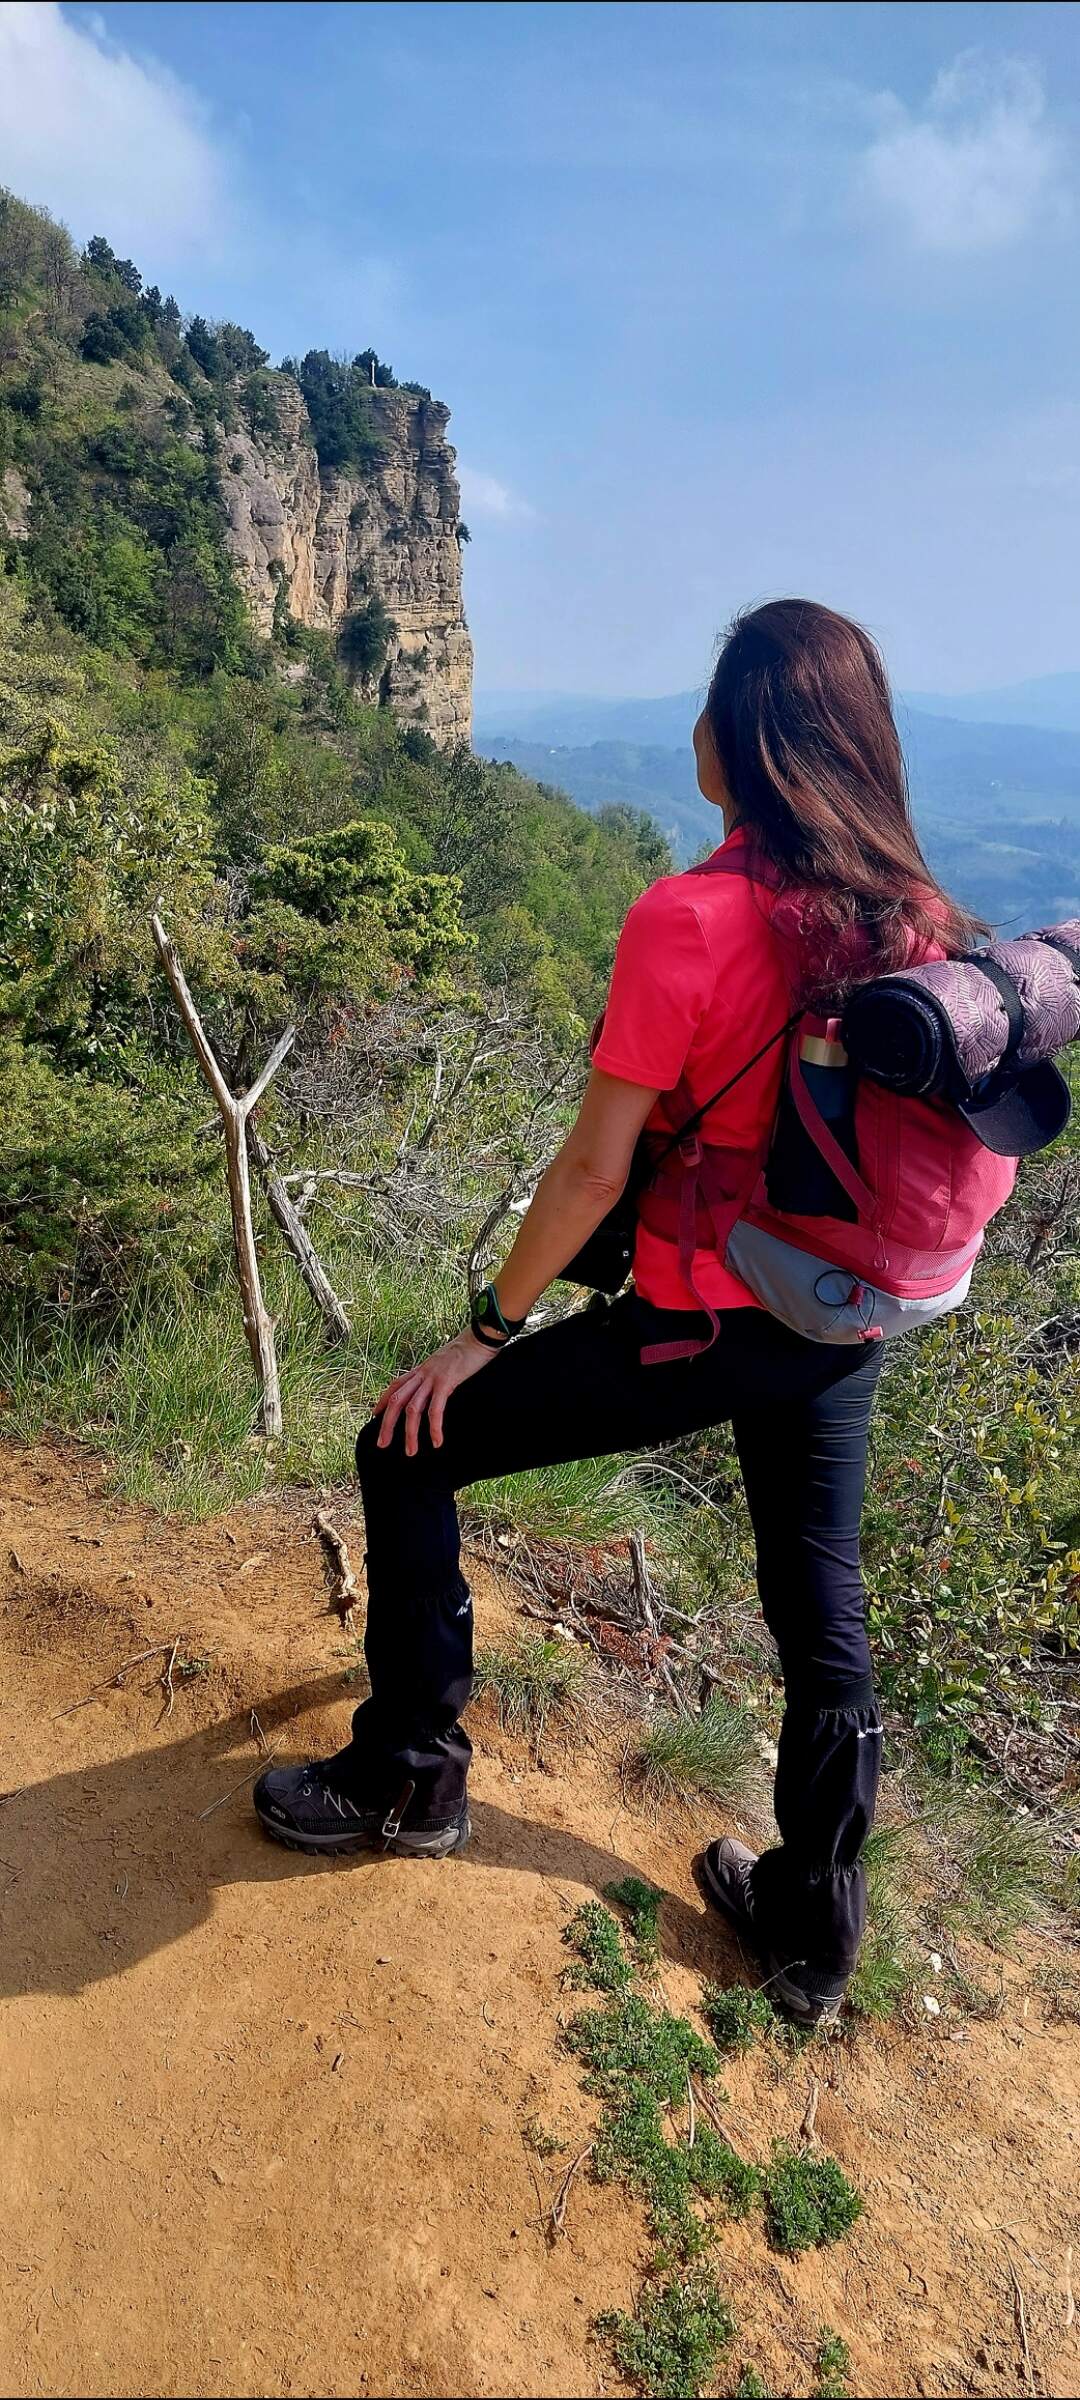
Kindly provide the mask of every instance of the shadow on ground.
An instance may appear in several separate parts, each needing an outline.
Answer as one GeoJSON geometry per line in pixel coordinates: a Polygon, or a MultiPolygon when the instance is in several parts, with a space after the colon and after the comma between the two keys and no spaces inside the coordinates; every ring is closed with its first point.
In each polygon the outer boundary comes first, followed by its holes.
{"type": "MultiPolygon", "coordinates": [[[[210,1915],[216,1889],[299,1877],[410,1873],[468,1876],[500,1868],[603,1891],[613,1880],[646,1870],[631,1856],[581,1839],[565,1828],[479,1799],[472,1800],[473,1840],[465,1855],[440,1865],[384,1860],[378,1852],[316,1860],[282,1848],[262,1834],[250,1806],[252,1777],[226,1799],[251,1761],[250,1709],[248,1705],[216,1725],[111,1761],[50,1777],[0,1797],[0,1918],[5,1934],[0,1961],[0,1996],[37,1992],[76,1994],[181,1939],[210,1915]],[[220,1794],[223,1804],[202,1814],[220,1794]]],[[[664,1954],[699,1973],[738,1972],[739,1953],[722,1928],[684,1898],[665,1891],[660,1925],[664,1954]]],[[[255,1705],[267,1738],[278,1735],[283,1758],[303,1747],[290,1733],[292,1721],[341,1698],[340,1673],[261,1698],[255,1705]]]]}

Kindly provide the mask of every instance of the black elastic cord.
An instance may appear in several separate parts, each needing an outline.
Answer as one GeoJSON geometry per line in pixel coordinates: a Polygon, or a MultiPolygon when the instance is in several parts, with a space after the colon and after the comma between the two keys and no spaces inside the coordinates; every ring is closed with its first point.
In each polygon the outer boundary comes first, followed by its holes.
{"type": "Polygon", "coordinates": [[[772,1048],[794,1030],[805,1012],[800,1009],[774,1032],[750,1059],[684,1123],[665,1145],[654,1161],[654,1171],[688,1135],[696,1131],[712,1108],[751,1071],[772,1048]]]}

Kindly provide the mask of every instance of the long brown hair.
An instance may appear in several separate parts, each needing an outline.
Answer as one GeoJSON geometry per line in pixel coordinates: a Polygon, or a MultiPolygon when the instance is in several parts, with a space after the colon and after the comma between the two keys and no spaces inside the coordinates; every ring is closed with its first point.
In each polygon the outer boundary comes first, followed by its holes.
{"type": "Polygon", "coordinates": [[[730,627],[709,688],[705,714],[738,817],[789,891],[788,922],[799,937],[804,997],[841,996],[849,981],[910,964],[914,945],[935,940],[952,956],[970,948],[986,930],[943,891],[926,863],[912,821],[905,769],[884,662],[873,640],[861,626],[818,603],[786,598],[740,614],[730,627]]]}

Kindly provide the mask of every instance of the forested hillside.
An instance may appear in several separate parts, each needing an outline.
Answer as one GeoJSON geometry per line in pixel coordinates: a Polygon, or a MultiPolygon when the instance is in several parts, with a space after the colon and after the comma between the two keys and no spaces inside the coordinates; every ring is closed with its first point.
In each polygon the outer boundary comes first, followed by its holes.
{"type": "MultiPolygon", "coordinates": [[[[666,855],[649,824],[623,810],[595,822],[566,801],[356,701],[354,622],[334,642],[293,622],[284,586],[271,640],[256,637],[226,552],[219,481],[232,427],[272,414],[278,381],[251,333],[181,315],[101,238],[77,255],[63,229],[7,195],[0,203],[0,461],[6,528],[0,596],[0,1083],[9,1139],[0,1176],[0,1281],[9,1293],[75,1300],[105,1319],[131,1291],[203,1273],[220,1237],[215,1151],[201,1135],[191,1064],[162,1004],[148,918],[159,901],[187,963],[220,1055],[234,1063],[296,1017],[302,1026],[290,1088],[308,1126],[325,1124],[325,1077],[342,1096],[368,1090],[375,1052],[388,1132],[419,1050],[437,1048],[447,1082],[490,1024],[490,1055],[470,1067],[470,1089],[492,1087],[491,1112],[507,1133],[530,1095],[509,1068],[526,1028],[552,1080],[598,1000],[621,913],[666,855]]],[[[320,444],[363,465],[367,373],[389,374],[363,357],[335,383],[314,355],[302,364],[320,444]]]]}

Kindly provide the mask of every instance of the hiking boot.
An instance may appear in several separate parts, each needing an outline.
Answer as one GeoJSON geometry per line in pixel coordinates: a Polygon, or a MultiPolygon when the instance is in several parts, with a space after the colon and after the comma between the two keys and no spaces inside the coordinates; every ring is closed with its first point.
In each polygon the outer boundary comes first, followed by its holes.
{"type": "Polygon", "coordinates": [[[727,1836],[711,1844],[695,1862],[696,1878],[706,1900],[722,1914],[743,1942],[758,1956],[767,1971],[766,1991],[773,2004],[792,2020],[809,2029],[837,2021],[849,1978],[819,1974],[801,1960],[783,1961],[756,1922],[751,1874],[757,1855],[741,1843],[727,1836]]]}
{"type": "Polygon", "coordinates": [[[441,1859],[466,1846],[471,1830],[466,1803],[452,1822],[433,1823],[415,1815],[405,1823],[416,1785],[406,1781],[395,1799],[375,1806],[353,1799],[331,1776],[336,1762],[332,1759],[267,1771],[256,1783],[253,1795],[255,1810],[265,1831],[285,1846],[311,1853],[339,1853],[373,1848],[398,1855],[441,1859]]]}

